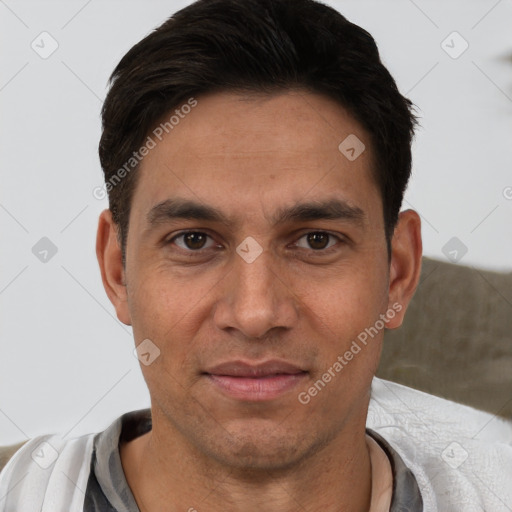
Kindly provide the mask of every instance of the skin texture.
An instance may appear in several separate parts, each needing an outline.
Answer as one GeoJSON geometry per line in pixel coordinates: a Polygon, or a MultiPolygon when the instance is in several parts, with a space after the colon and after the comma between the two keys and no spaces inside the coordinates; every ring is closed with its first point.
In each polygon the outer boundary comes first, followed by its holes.
{"type": "Polygon", "coordinates": [[[140,365],[151,396],[153,431],[121,446],[120,453],[127,480],[142,511],[206,510],[210,511],[367,511],[371,489],[371,467],[364,434],[371,382],[378,364],[384,328],[379,331],[306,405],[297,400],[346,352],[359,334],[372,325],[395,304],[402,306],[386,324],[387,328],[399,327],[419,279],[422,247],[419,215],[412,210],[402,211],[392,242],[392,258],[389,266],[380,194],[371,173],[372,157],[370,136],[340,105],[318,94],[293,91],[268,96],[222,93],[200,96],[196,107],[143,159],[131,207],[125,269],[122,264],[120,247],[109,209],[101,213],[96,247],[104,286],[121,322],[132,326],[136,345],[149,338],[161,352],[149,366],[140,365]],[[290,362],[308,372],[293,389],[267,401],[239,400],[225,394],[202,373],[213,365],[237,359],[255,363],[275,358],[290,362]],[[306,202],[317,202],[339,199],[364,211],[361,223],[348,219],[291,220],[275,225],[272,220],[278,210],[306,202]],[[179,197],[220,209],[231,223],[190,219],[167,219],[150,228],[148,213],[158,202],[179,197]],[[337,147],[350,134],[355,134],[367,147],[358,158],[350,162],[337,147]],[[195,251],[174,236],[187,230],[196,230],[209,235],[204,248],[195,251]],[[264,251],[250,264],[235,250],[250,235],[264,251]],[[306,234],[319,231],[333,234],[311,248],[306,234]]]}

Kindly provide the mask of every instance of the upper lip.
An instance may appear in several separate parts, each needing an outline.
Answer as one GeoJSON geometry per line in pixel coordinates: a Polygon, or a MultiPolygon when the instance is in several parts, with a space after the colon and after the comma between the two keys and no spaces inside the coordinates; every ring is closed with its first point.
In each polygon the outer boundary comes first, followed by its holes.
{"type": "Polygon", "coordinates": [[[269,360],[258,363],[250,363],[239,360],[225,362],[212,367],[205,371],[204,373],[216,375],[239,377],[250,377],[254,378],[282,374],[296,374],[305,372],[306,371],[294,364],[280,360],[269,360]]]}

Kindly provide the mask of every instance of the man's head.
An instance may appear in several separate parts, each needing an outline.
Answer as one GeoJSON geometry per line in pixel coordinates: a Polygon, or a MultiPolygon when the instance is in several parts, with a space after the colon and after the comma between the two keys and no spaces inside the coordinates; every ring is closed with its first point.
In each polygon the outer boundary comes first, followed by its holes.
{"type": "Polygon", "coordinates": [[[410,142],[413,120],[391,77],[381,65],[372,37],[328,8],[307,0],[230,2],[213,0],[190,5],[132,49],[115,70],[115,81],[105,105],[101,156],[108,179],[137,148],[147,147],[139,165],[110,190],[111,209],[100,216],[97,249],[104,285],[121,321],[132,326],[136,344],[141,346],[143,374],[152,397],[153,429],[167,443],[176,443],[203,459],[234,468],[278,471],[295,466],[335,442],[348,443],[364,433],[370,384],[377,367],[384,328],[399,326],[418,280],[421,255],[420,221],[415,211],[402,212],[393,230],[410,169],[410,142]]]}
{"type": "Polygon", "coordinates": [[[310,0],[207,0],[197,2],[180,11],[132,48],[119,63],[111,76],[112,86],[103,107],[103,132],[100,143],[100,157],[109,194],[109,205],[118,228],[124,257],[128,232],[131,202],[138,175],[138,163],[149,134],[158,142],[162,129],[153,134],[162,121],[164,132],[172,130],[184,113],[178,108],[192,98],[214,91],[240,91],[272,94],[279,91],[296,90],[323,94],[342,105],[365,129],[373,158],[371,169],[382,198],[385,236],[389,246],[411,170],[411,142],[415,121],[409,100],[400,95],[393,79],[381,62],[375,42],[368,32],[347,20],[332,8],[310,0]]]}

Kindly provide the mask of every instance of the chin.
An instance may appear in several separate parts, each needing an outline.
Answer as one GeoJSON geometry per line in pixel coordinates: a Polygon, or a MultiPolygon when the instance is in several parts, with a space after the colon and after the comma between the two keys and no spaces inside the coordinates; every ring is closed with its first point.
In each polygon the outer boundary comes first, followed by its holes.
{"type": "Polygon", "coordinates": [[[221,442],[209,447],[210,456],[214,458],[220,463],[242,472],[283,472],[296,467],[320,450],[325,443],[316,435],[309,436],[304,432],[287,433],[282,429],[276,428],[272,431],[268,426],[264,429],[248,429],[246,424],[245,429],[241,429],[237,432],[231,429],[232,435],[224,436],[221,442]]]}

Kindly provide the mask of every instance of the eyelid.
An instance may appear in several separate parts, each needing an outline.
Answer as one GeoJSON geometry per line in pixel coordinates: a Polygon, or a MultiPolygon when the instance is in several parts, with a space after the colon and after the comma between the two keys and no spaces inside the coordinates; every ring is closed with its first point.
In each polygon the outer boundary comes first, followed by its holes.
{"type": "Polygon", "coordinates": [[[347,239],[342,235],[325,230],[318,229],[309,230],[301,234],[293,245],[297,245],[297,242],[306,236],[312,233],[320,233],[328,235],[328,236],[336,239],[338,243],[336,243],[323,249],[316,249],[300,247],[298,248],[312,253],[324,254],[336,249],[340,243],[347,243],[347,239]]]}
{"type": "MultiPolygon", "coordinates": [[[[315,229],[310,229],[301,233],[292,245],[297,246],[297,242],[306,236],[312,233],[322,233],[336,239],[338,243],[335,244],[323,249],[317,249],[298,247],[299,249],[318,254],[330,252],[331,250],[335,250],[339,243],[347,243],[348,241],[346,237],[337,233],[334,233],[327,230],[315,229]]],[[[204,247],[195,250],[181,247],[177,245],[178,249],[188,253],[198,253],[219,246],[219,243],[215,241],[214,237],[207,230],[193,229],[183,230],[175,234],[170,238],[166,239],[164,243],[166,245],[175,243],[175,239],[182,237],[187,234],[193,233],[204,234],[214,242],[214,245],[209,247],[204,247]]]]}
{"type": "Polygon", "coordinates": [[[169,238],[164,241],[164,245],[169,245],[173,244],[177,246],[179,250],[189,253],[199,253],[205,250],[211,249],[219,245],[215,241],[212,235],[205,230],[193,229],[184,230],[175,234],[170,238],[169,238]],[[214,242],[214,245],[209,247],[204,247],[195,250],[184,247],[181,247],[175,243],[175,240],[186,235],[191,233],[198,234],[202,234],[204,235],[214,242]]]}

